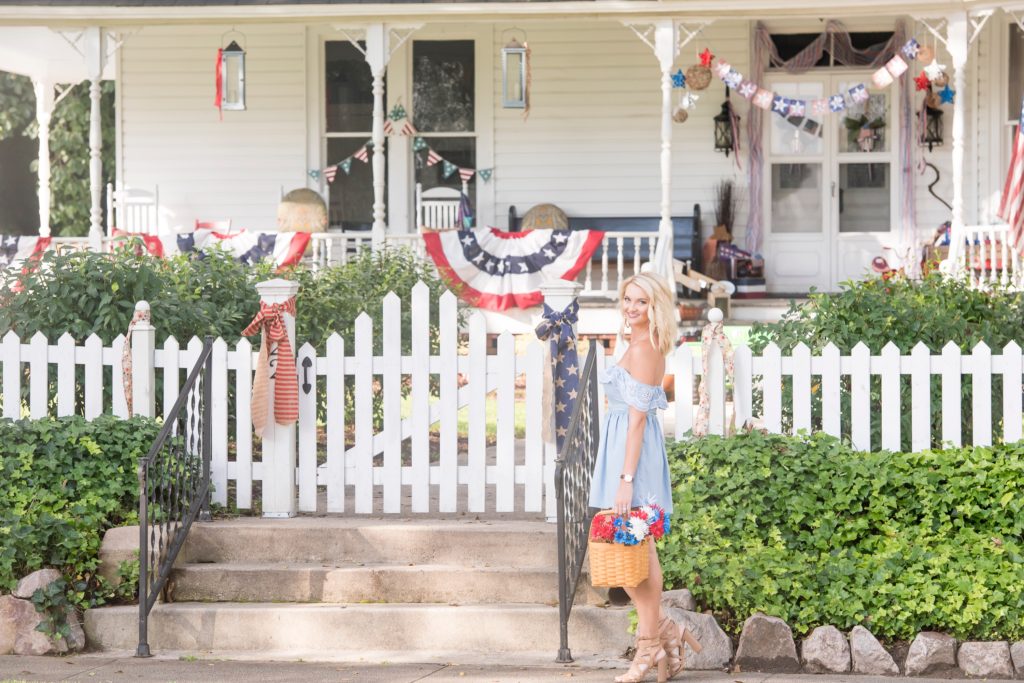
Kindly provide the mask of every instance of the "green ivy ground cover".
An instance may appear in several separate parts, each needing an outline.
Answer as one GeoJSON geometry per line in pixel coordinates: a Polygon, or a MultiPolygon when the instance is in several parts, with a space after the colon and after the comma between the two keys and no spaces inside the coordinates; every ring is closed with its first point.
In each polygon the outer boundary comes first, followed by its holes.
{"type": "Polygon", "coordinates": [[[737,633],[745,618],[758,611],[785,619],[799,636],[820,625],[833,624],[844,631],[860,623],[882,638],[908,639],[924,629],[941,630],[962,639],[1016,640],[1024,635],[1024,443],[915,453],[863,453],[827,435],[791,437],[754,432],[728,438],[712,437],[669,445],[675,504],[674,528],[661,553],[668,588],[690,587],[701,608],[712,608],[725,630],[737,633]]]}
{"type": "Polygon", "coordinates": [[[83,608],[120,596],[97,573],[99,548],[104,532],[110,527],[137,523],[137,464],[154,441],[160,424],[147,418],[120,419],[103,415],[89,422],[79,417],[18,421],[0,420],[0,593],[10,592],[22,576],[46,566],[60,569],[72,588],[67,599],[83,608]]]}

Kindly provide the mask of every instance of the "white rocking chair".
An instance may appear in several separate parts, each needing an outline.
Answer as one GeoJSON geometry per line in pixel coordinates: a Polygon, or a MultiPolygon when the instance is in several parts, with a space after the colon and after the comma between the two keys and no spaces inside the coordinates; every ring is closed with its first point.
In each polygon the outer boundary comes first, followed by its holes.
{"type": "Polygon", "coordinates": [[[159,229],[159,216],[160,210],[158,185],[151,191],[121,186],[115,187],[108,183],[106,197],[107,236],[112,236],[114,229],[132,233],[156,234],[159,229]]]}
{"type": "Polygon", "coordinates": [[[461,228],[458,218],[460,199],[460,193],[458,189],[447,187],[439,187],[423,190],[421,183],[416,183],[416,201],[415,212],[417,228],[422,231],[427,230],[437,231],[461,228]]]}

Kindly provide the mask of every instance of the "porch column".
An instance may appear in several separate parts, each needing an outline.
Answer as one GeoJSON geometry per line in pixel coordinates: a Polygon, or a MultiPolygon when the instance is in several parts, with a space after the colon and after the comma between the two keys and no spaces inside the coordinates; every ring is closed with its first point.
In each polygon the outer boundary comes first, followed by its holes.
{"type": "Polygon", "coordinates": [[[51,183],[51,168],[49,143],[51,118],[55,103],[54,84],[46,79],[33,79],[36,102],[36,118],[38,126],[38,171],[39,235],[45,237],[50,236],[51,183]]]}
{"type": "Polygon", "coordinates": [[[949,255],[954,274],[963,270],[959,260],[962,246],[964,222],[964,136],[965,130],[964,118],[965,112],[965,69],[970,44],[968,32],[968,20],[966,12],[948,15],[946,30],[946,47],[951,57],[953,70],[953,80],[952,87],[955,91],[951,136],[952,140],[951,156],[953,193],[951,219],[951,241],[949,255]]]}
{"type": "Polygon", "coordinates": [[[384,241],[386,226],[384,128],[385,105],[384,98],[384,81],[389,58],[389,49],[385,24],[372,24],[366,28],[366,49],[365,56],[373,78],[372,91],[374,99],[372,125],[372,139],[373,145],[372,168],[374,194],[372,236],[374,247],[380,246],[384,241]]]}
{"type": "Polygon", "coordinates": [[[90,159],[90,193],[91,199],[89,241],[91,250],[97,251],[101,250],[103,233],[102,218],[102,161],[101,157],[102,145],[101,82],[106,59],[104,35],[100,27],[90,27],[84,30],[84,54],[87,66],[88,79],[90,83],[90,100],[91,104],[89,141],[90,159]]]}
{"type": "Polygon", "coordinates": [[[671,215],[672,112],[672,93],[671,70],[678,48],[675,23],[671,20],[662,20],[655,23],[654,49],[661,71],[662,110],[661,123],[661,155],[660,159],[661,197],[659,231],[659,238],[653,260],[653,266],[656,272],[671,280],[673,276],[672,261],[674,251],[673,246],[673,229],[671,215]]]}

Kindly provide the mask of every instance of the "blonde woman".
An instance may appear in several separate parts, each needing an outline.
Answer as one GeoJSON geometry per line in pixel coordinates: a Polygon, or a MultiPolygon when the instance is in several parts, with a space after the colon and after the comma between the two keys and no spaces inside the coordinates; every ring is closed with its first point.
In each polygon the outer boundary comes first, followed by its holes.
{"type": "MultiPolygon", "coordinates": [[[[602,379],[608,403],[589,501],[591,507],[614,510],[618,514],[625,514],[632,508],[652,502],[666,510],[666,531],[672,508],[671,485],[664,439],[656,411],[667,408],[667,400],[662,387],[667,355],[674,349],[677,332],[671,291],[663,279],[651,273],[640,273],[624,281],[619,291],[624,333],[629,335],[629,347],[617,364],[611,365],[602,379]]],[[[678,675],[684,667],[682,643],[685,639],[697,653],[702,648],[690,632],[661,614],[662,575],[655,546],[650,543],[649,577],[636,588],[625,588],[638,612],[636,652],[629,672],[614,679],[619,683],[634,683],[644,680],[649,673],[657,669],[659,682],[678,675]]]]}

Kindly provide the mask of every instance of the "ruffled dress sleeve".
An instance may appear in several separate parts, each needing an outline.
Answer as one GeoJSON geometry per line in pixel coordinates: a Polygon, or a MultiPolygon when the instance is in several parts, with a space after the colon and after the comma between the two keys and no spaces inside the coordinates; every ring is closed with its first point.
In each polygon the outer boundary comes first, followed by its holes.
{"type": "Polygon", "coordinates": [[[648,412],[655,409],[667,410],[668,404],[666,394],[661,386],[648,385],[635,380],[627,371],[617,366],[611,366],[605,376],[605,381],[614,385],[626,403],[630,406],[644,412],[648,412]]]}

